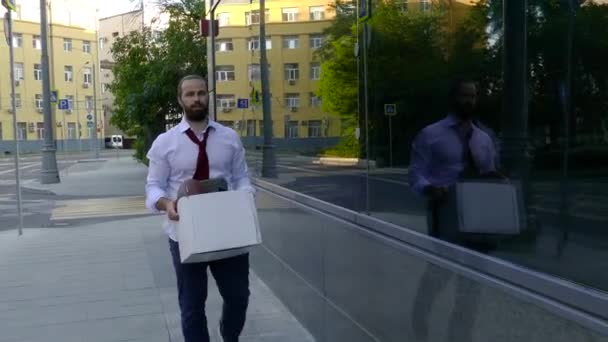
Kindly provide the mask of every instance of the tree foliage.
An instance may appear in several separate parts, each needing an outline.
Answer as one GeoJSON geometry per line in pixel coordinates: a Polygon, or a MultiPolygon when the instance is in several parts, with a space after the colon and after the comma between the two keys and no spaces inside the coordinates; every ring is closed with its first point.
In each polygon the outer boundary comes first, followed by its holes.
{"type": "Polygon", "coordinates": [[[112,123],[128,134],[136,137],[136,158],[145,161],[145,155],[155,137],[165,130],[166,124],[170,124],[179,119],[180,109],[177,99],[177,84],[180,78],[188,74],[206,74],[206,48],[205,39],[198,34],[198,21],[204,9],[204,2],[200,0],[182,0],[178,2],[160,2],[164,12],[170,15],[168,27],[162,32],[154,32],[149,28],[132,32],[127,36],[119,38],[112,47],[112,52],[115,63],[113,70],[115,81],[109,86],[115,97],[115,113],[112,118],[112,123]]]}
{"type": "MultiPolygon", "coordinates": [[[[447,110],[447,92],[449,81],[459,76],[472,77],[480,82],[482,92],[479,111],[481,119],[499,131],[503,97],[502,68],[502,0],[481,0],[474,6],[466,6],[450,1],[438,2],[431,11],[419,11],[411,4],[406,11],[402,0],[376,1],[372,17],[368,22],[371,32],[371,40],[368,51],[369,107],[369,122],[372,159],[388,160],[388,120],[384,113],[384,104],[397,103],[398,114],[393,120],[393,143],[397,161],[406,164],[410,145],[417,131],[425,125],[444,116],[447,110]]],[[[575,13],[575,26],[572,65],[567,65],[567,24],[571,14],[565,0],[528,0],[528,37],[529,105],[530,132],[534,143],[550,141],[548,148],[558,143],[563,130],[562,104],[559,98],[559,87],[563,84],[568,67],[572,68],[573,82],[574,115],[571,119],[573,134],[581,136],[608,124],[608,5],[584,4],[575,13]]],[[[356,13],[346,10],[349,3],[337,2],[341,15],[327,31],[328,42],[320,54],[323,70],[320,92],[327,112],[349,118],[355,125],[366,127],[359,112],[363,108],[361,98],[356,95],[362,91],[362,58],[359,58],[359,69],[354,52],[357,41],[362,41],[362,25],[357,25],[356,13]]]]}

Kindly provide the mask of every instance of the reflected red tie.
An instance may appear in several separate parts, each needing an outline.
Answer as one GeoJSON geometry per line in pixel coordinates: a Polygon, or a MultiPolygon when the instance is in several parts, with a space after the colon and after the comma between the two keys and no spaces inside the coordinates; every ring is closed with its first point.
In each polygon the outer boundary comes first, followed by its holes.
{"type": "Polygon", "coordinates": [[[197,145],[199,146],[199,150],[196,169],[194,174],[193,179],[198,180],[205,180],[209,179],[209,162],[207,153],[206,149],[207,141],[210,129],[209,128],[204,132],[204,137],[202,141],[200,141],[194,132],[190,128],[186,132],[187,136],[197,145]]]}

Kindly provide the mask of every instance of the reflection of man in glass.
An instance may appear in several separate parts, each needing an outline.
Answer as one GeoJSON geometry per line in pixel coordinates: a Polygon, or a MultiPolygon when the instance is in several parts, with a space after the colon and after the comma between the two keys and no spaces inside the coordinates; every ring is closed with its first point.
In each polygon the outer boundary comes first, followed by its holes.
{"type": "Polygon", "coordinates": [[[409,169],[409,182],[415,192],[427,196],[430,200],[430,235],[440,237],[440,227],[441,223],[437,221],[437,208],[445,203],[449,187],[464,178],[495,175],[496,171],[497,153],[495,144],[490,134],[494,135],[491,131],[474,119],[478,90],[475,82],[468,80],[457,80],[450,89],[450,112],[446,118],[424,128],[418,135],[413,143],[411,161],[409,169]]]}
{"type": "MultiPolygon", "coordinates": [[[[458,243],[458,233],[450,229],[455,225],[450,222],[439,222],[438,208],[446,203],[448,188],[464,178],[495,175],[498,156],[494,140],[495,135],[486,127],[481,125],[474,117],[478,93],[476,83],[469,80],[457,80],[450,89],[450,112],[446,118],[424,128],[418,135],[413,144],[411,162],[409,169],[409,181],[414,191],[429,198],[429,235],[458,243]]],[[[455,286],[455,301],[449,322],[448,333],[448,341],[471,341],[480,292],[479,284],[457,274],[455,286]]],[[[418,339],[424,340],[428,337],[429,319],[434,301],[442,290],[447,286],[454,273],[433,266],[429,264],[421,278],[412,313],[412,325],[418,339]]],[[[486,253],[490,246],[477,242],[468,246],[486,253]]]]}

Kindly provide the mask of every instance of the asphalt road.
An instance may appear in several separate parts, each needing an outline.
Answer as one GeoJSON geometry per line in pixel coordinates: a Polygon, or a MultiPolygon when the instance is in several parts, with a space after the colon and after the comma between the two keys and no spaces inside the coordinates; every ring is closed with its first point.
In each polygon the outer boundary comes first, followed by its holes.
{"type": "MultiPolygon", "coordinates": [[[[17,206],[15,164],[13,156],[3,156],[0,160],[0,230],[16,229],[19,223],[17,206]]],[[[51,227],[55,224],[50,220],[51,212],[55,207],[55,202],[67,198],[63,196],[57,196],[47,192],[31,190],[22,187],[22,204],[24,227],[51,227]]],[[[20,158],[20,177],[23,186],[32,180],[41,178],[42,160],[40,155],[25,155],[20,158]]],[[[80,161],[94,158],[91,152],[86,153],[57,154],[57,164],[59,171],[64,170],[80,161]]],[[[100,152],[100,158],[112,158],[116,156],[116,151],[104,150],[100,152]]],[[[133,151],[120,151],[120,156],[131,155],[133,151]]]]}

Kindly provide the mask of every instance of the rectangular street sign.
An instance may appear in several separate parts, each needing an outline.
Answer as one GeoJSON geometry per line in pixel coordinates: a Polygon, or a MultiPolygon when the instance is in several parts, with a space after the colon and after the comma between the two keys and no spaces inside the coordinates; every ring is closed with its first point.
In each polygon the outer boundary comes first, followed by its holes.
{"type": "Polygon", "coordinates": [[[388,116],[395,116],[397,113],[396,104],[385,104],[385,115],[388,116]]]}
{"type": "Polygon", "coordinates": [[[238,99],[237,102],[237,107],[240,109],[247,109],[249,106],[249,100],[247,99],[238,99]]]}

